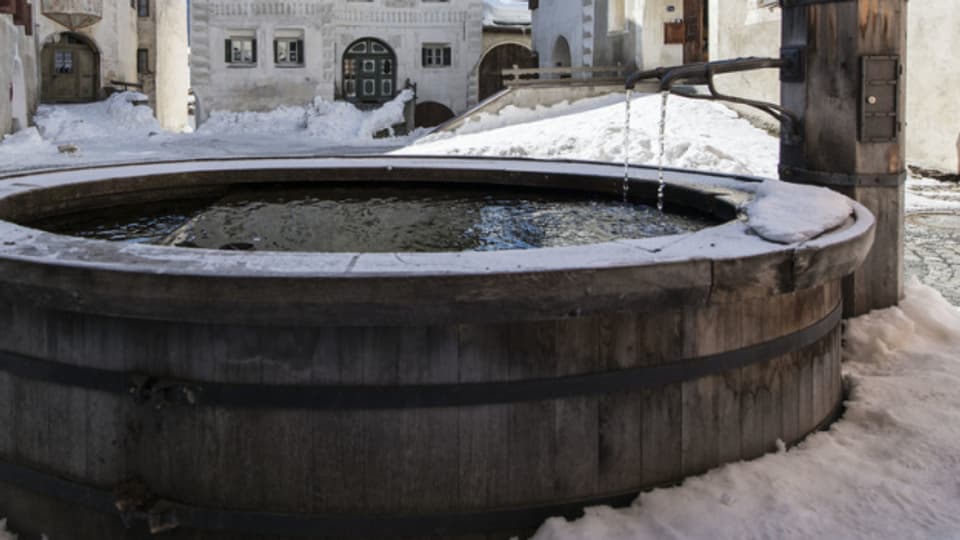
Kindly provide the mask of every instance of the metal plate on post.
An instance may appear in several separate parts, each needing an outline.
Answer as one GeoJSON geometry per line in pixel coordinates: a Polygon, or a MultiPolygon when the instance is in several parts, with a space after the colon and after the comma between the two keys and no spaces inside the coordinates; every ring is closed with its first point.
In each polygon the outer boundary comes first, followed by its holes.
{"type": "Polygon", "coordinates": [[[861,91],[859,123],[859,141],[863,143],[885,143],[897,141],[901,130],[900,107],[900,56],[862,56],[861,61],[861,91]]]}

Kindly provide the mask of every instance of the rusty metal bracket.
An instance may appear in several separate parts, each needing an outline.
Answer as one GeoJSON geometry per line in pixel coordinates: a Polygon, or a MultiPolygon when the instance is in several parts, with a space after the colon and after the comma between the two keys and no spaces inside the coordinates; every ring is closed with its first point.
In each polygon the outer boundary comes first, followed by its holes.
{"type": "Polygon", "coordinates": [[[202,389],[200,385],[185,381],[161,378],[144,375],[132,375],[130,381],[129,392],[138,404],[145,405],[158,410],[175,406],[194,406],[198,404],[202,389]]]}
{"type": "Polygon", "coordinates": [[[797,115],[777,104],[722,94],[715,88],[714,79],[716,75],[774,68],[781,69],[781,80],[792,82],[802,81],[805,72],[803,48],[784,48],[785,55],[781,58],[764,58],[752,57],[659,68],[636,73],[627,78],[625,85],[627,89],[633,89],[639,81],[653,79],[660,80],[660,90],[693,99],[723,101],[753,107],[773,117],[783,125],[782,137],[785,143],[795,145],[803,139],[802,121],[797,115]],[[707,85],[710,94],[701,94],[691,91],[674,89],[675,85],[682,82],[694,85],[707,85]]]}

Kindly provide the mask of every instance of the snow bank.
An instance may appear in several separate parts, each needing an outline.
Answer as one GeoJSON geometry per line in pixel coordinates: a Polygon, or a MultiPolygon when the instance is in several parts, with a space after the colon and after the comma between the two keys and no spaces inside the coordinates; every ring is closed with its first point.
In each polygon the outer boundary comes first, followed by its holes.
{"type": "Polygon", "coordinates": [[[0,169],[14,168],[28,162],[33,163],[54,160],[58,157],[58,150],[54,145],[43,139],[36,128],[32,127],[5,136],[0,143],[0,169]]]}
{"type": "Polygon", "coordinates": [[[454,136],[459,136],[511,126],[523,123],[544,120],[591,110],[612,105],[624,105],[624,96],[617,94],[588,98],[572,102],[565,100],[559,103],[551,105],[538,105],[532,108],[519,107],[515,105],[509,105],[496,113],[484,112],[465,121],[463,125],[451,132],[446,131],[434,133],[417,141],[417,145],[448,139],[454,136]]]}
{"type": "Polygon", "coordinates": [[[17,540],[17,535],[12,533],[7,530],[7,519],[0,519],[0,540],[17,540]]]}
{"type": "Polygon", "coordinates": [[[112,95],[104,101],[76,105],[42,106],[35,118],[36,123],[44,138],[58,143],[65,142],[79,143],[92,140],[113,138],[120,139],[139,139],[163,132],[150,107],[133,103],[147,100],[147,96],[134,92],[120,92],[112,95]]]}
{"type": "Polygon", "coordinates": [[[584,518],[570,523],[557,517],[544,523],[534,540],[751,539],[773,538],[902,539],[948,539],[960,535],[960,419],[960,313],[936,292],[914,280],[906,286],[906,298],[899,307],[881,311],[847,322],[844,372],[851,393],[844,418],[825,433],[816,434],[794,449],[769,455],[752,462],[729,465],[685,482],[683,486],[645,493],[628,509],[593,508],[584,518]]]}
{"type": "Polygon", "coordinates": [[[249,134],[270,134],[275,135],[298,134],[313,138],[315,142],[343,145],[369,143],[373,138],[374,134],[404,121],[404,106],[415,96],[411,90],[404,90],[393,100],[372,111],[364,111],[347,102],[330,102],[318,97],[307,107],[283,107],[267,112],[241,112],[213,111],[209,118],[196,132],[200,135],[249,134]]]}
{"type": "MultiPolygon", "coordinates": [[[[581,159],[619,162],[624,160],[625,99],[618,97],[585,104],[559,105],[549,109],[550,118],[533,119],[542,111],[507,108],[496,119],[488,118],[481,120],[487,125],[522,123],[475,133],[477,128],[468,123],[449,138],[428,137],[395,153],[413,155],[475,155],[509,157],[531,157],[551,159],[581,159]],[[570,114],[554,116],[565,110],[570,114]]],[[[757,128],[721,104],[672,96],[668,102],[665,161],[668,166],[725,173],[776,177],[779,154],[779,139],[757,128]]],[[[661,100],[660,95],[641,95],[631,101],[630,157],[631,163],[657,165],[659,152],[659,128],[661,100]]]]}
{"type": "Polygon", "coordinates": [[[851,216],[853,210],[849,200],[826,188],[797,185],[777,180],[767,180],[758,188],[755,200],[746,207],[750,228],[764,239],[785,244],[807,241],[841,225],[851,216]]]}

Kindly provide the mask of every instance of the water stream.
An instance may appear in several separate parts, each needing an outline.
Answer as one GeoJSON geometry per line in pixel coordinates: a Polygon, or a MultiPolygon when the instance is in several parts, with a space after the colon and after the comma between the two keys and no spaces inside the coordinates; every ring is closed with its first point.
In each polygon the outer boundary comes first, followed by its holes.
{"type": "Polygon", "coordinates": [[[664,177],[665,145],[665,139],[666,121],[669,92],[664,90],[661,94],[662,98],[661,107],[661,114],[659,128],[659,147],[658,170],[658,195],[657,208],[662,215],[664,207],[665,184],[664,177]]]}
{"type": "Polygon", "coordinates": [[[629,194],[630,140],[631,118],[631,112],[632,90],[626,89],[626,104],[625,108],[626,112],[624,134],[624,179],[622,189],[623,202],[627,203],[629,194]]]}

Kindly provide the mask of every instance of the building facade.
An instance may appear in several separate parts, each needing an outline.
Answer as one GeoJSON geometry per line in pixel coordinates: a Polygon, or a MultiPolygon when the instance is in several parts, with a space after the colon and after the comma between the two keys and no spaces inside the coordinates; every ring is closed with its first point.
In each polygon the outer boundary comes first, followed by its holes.
{"type": "Polygon", "coordinates": [[[540,2],[533,0],[533,35],[534,49],[539,57],[541,67],[625,66],[629,69],[643,69],[659,66],[706,60],[709,56],[707,33],[707,0],[584,0],[580,2],[540,2]]]}
{"type": "Polygon", "coordinates": [[[73,103],[94,101],[104,98],[112,87],[121,83],[137,84],[137,8],[135,0],[42,0],[42,15],[40,19],[42,99],[44,103],[73,103]]]}
{"type": "Polygon", "coordinates": [[[0,99],[0,137],[27,127],[39,103],[39,82],[37,66],[37,45],[34,28],[38,8],[30,2],[23,0],[0,0],[0,52],[0,89],[3,93],[0,99]]]}
{"type": "Polygon", "coordinates": [[[482,54],[477,63],[476,68],[479,77],[478,100],[483,101],[504,89],[502,71],[516,66],[520,68],[534,68],[538,66],[537,58],[533,52],[531,34],[531,15],[527,0],[484,0],[483,41],[482,54]]]}
{"type": "Polygon", "coordinates": [[[42,16],[39,21],[41,43],[40,64],[42,101],[46,103],[79,103],[101,100],[114,91],[124,89],[143,89],[162,126],[167,129],[180,130],[187,125],[187,96],[189,84],[187,37],[187,0],[42,0],[42,16]]]}
{"type": "Polygon", "coordinates": [[[348,100],[362,107],[373,107],[393,98],[408,83],[417,85],[418,105],[433,104],[457,113],[476,103],[478,81],[475,66],[482,53],[482,1],[474,0],[193,0],[191,4],[191,73],[200,122],[213,110],[262,111],[285,105],[302,105],[316,98],[348,100]]]}

